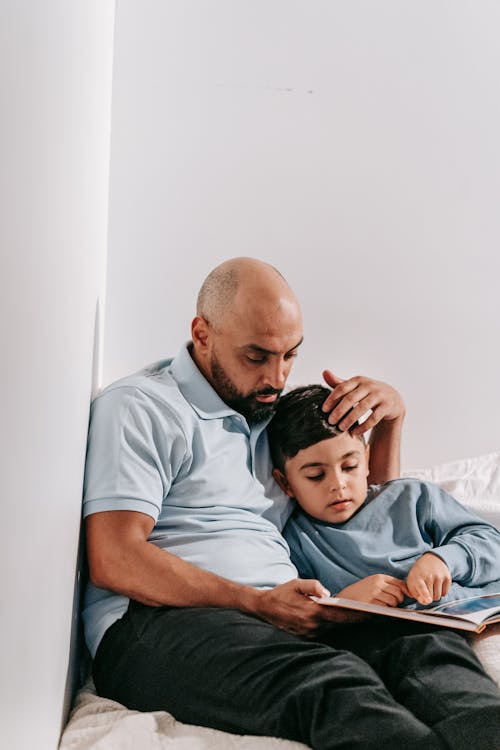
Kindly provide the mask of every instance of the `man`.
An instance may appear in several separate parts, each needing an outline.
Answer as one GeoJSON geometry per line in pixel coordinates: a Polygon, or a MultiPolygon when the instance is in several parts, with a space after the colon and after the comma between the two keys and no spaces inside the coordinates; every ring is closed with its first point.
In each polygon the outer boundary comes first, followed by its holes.
{"type": "MultiPolygon", "coordinates": [[[[380,673],[392,665],[386,684],[367,661],[342,648],[344,635],[355,617],[315,604],[308,596],[326,592],[319,581],[299,580],[280,532],[290,512],[290,501],[273,482],[265,429],[302,341],[302,322],[298,302],[282,276],[270,265],[243,257],[225,262],[211,273],[200,290],[191,343],[173,360],[108,387],[94,402],[90,430],[84,507],[91,581],[84,616],[88,644],[94,659],[94,678],[99,692],[140,710],[166,709],[182,721],[243,733],[271,735],[300,740],[316,748],[397,748],[403,741],[408,748],[466,748],[448,717],[459,709],[473,732],[500,711],[499,694],[457,636],[441,652],[443,680],[435,677],[433,635],[417,634],[401,639],[377,668],[380,673]],[[412,678],[416,661],[430,691],[425,700],[433,707],[435,727],[419,718],[412,678]],[[474,692],[474,701],[456,690],[465,680],[474,692]]],[[[347,430],[364,412],[373,411],[361,429],[372,428],[370,482],[384,482],[399,474],[399,442],[405,406],[393,388],[361,376],[342,382],[327,370],[324,379],[334,390],[323,406],[332,422],[347,430]]]]}

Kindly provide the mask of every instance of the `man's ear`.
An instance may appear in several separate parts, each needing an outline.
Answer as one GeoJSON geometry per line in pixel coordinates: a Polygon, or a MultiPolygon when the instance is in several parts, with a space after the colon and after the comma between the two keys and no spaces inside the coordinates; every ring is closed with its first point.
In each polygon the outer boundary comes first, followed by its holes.
{"type": "Polygon", "coordinates": [[[285,475],[278,469],[273,469],[272,473],[275,480],[283,491],[290,497],[293,497],[293,493],[285,475]]]}
{"type": "Polygon", "coordinates": [[[202,316],[197,316],[192,320],[191,330],[193,343],[198,351],[206,351],[210,334],[208,322],[202,316]]]}

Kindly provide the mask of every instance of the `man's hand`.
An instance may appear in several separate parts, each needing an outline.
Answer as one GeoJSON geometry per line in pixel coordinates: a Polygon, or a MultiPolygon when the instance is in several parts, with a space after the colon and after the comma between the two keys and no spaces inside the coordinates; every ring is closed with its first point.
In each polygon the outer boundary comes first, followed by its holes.
{"type": "Polygon", "coordinates": [[[251,611],[260,618],[280,628],[296,635],[312,636],[327,623],[335,623],[339,624],[357,622],[365,619],[363,614],[358,613],[318,604],[308,597],[312,596],[323,597],[330,594],[317,580],[295,579],[267,590],[256,590],[257,604],[253,606],[251,611]]]}
{"type": "Polygon", "coordinates": [[[404,581],[385,574],[374,574],[348,586],[338,593],[337,596],[341,597],[369,603],[395,607],[403,601],[405,595],[408,595],[408,590],[404,581]]]}
{"type": "Polygon", "coordinates": [[[331,424],[337,424],[341,430],[346,431],[360,418],[371,409],[371,415],[360,425],[352,430],[353,434],[362,434],[382,421],[393,421],[404,418],[405,412],[405,405],[400,395],[391,385],[362,376],[355,376],[344,381],[329,370],[324,370],[323,375],[326,382],[333,390],[324,403],[322,408],[325,413],[330,412],[328,420],[331,424]]]}
{"type": "Polygon", "coordinates": [[[426,553],[416,561],[412,567],[407,577],[406,582],[410,596],[414,598],[422,605],[427,605],[439,599],[448,593],[451,583],[451,575],[448,567],[443,560],[433,553],[426,553]]]}

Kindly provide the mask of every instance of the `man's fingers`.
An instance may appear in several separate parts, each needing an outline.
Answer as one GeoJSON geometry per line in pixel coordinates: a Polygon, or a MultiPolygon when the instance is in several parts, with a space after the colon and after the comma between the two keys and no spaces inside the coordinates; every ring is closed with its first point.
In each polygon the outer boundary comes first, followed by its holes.
{"type": "Polygon", "coordinates": [[[296,579],[295,584],[295,588],[297,592],[308,596],[326,597],[330,596],[330,592],[317,580],[313,579],[296,579]]]}
{"type": "Polygon", "coordinates": [[[322,374],[325,381],[330,387],[334,388],[344,382],[344,380],[335,375],[331,370],[324,370],[322,374]]]}
{"type": "MultiPolygon", "coordinates": [[[[334,390],[329,394],[322,406],[323,411],[327,413],[333,409],[345,396],[358,387],[358,381],[354,378],[350,378],[349,380],[341,381],[338,385],[334,386],[334,390]]],[[[353,403],[357,401],[359,399],[355,399],[353,403]]],[[[339,419],[341,418],[342,414],[340,414],[339,419]]]]}
{"type": "Polygon", "coordinates": [[[377,403],[366,386],[356,386],[355,388],[342,396],[338,402],[338,398],[343,395],[334,390],[335,398],[337,402],[329,415],[328,419],[331,424],[338,424],[347,417],[350,418],[357,408],[356,416],[351,424],[355,421],[373,406],[377,403]]]}
{"type": "Polygon", "coordinates": [[[339,429],[345,432],[358,422],[359,419],[369,412],[373,413],[373,406],[371,397],[366,397],[351,409],[338,424],[339,429]]]}
{"type": "Polygon", "coordinates": [[[380,408],[376,407],[372,411],[369,417],[365,420],[360,425],[355,427],[352,431],[352,435],[360,435],[366,432],[376,426],[383,418],[384,411],[380,408]]]}

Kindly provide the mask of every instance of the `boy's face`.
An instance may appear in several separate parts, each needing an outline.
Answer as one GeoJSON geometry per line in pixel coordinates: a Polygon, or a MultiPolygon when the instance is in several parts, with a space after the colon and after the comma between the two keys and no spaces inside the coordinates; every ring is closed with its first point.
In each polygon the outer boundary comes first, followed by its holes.
{"type": "Polygon", "coordinates": [[[273,473],[279,484],[290,497],[294,497],[308,514],[318,519],[331,523],[341,523],[349,519],[363,503],[367,494],[368,450],[359,438],[344,433],[321,441],[298,452],[296,456],[287,460],[285,466],[285,475],[275,469],[273,473]]]}

